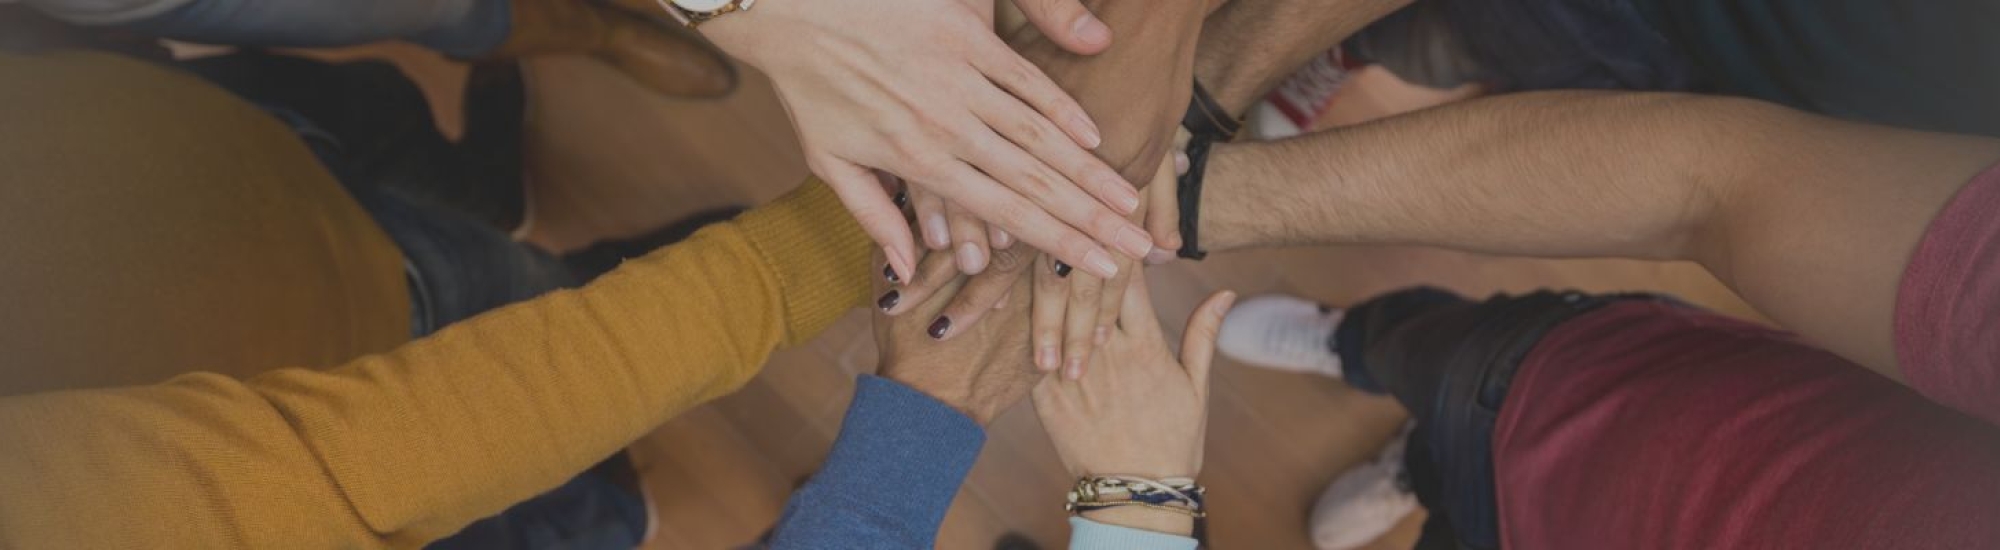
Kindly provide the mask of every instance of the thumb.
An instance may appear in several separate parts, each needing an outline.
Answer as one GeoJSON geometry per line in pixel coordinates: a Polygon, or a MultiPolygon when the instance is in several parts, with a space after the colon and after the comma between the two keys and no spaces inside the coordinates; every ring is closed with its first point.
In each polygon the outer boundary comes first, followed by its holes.
{"type": "Polygon", "coordinates": [[[1102,52],[1111,44],[1111,30],[1077,0],[1014,0],[1015,4],[1041,33],[1066,50],[1083,55],[1092,55],[1102,52]]]}
{"type": "Polygon", "coordinates": [[[1203,302],[1191,316],[1184,334],[1180,359],[1190,377],[1205,396],[1207,389],[1216,342],[1222,322],[1236,300],[1235,292],[1225,290],[1217,293],[1203,302]]]}

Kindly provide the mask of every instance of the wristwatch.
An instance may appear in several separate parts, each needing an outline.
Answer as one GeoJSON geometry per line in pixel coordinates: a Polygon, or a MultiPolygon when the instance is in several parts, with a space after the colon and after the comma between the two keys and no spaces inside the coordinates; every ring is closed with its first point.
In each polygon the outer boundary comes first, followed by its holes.
{"type": "Polygon", "coordinates": [[[750,10],[757,0],[655,0],[658,4],[678,21],[691,29],[702,23],[733,12],[750,10]]]}

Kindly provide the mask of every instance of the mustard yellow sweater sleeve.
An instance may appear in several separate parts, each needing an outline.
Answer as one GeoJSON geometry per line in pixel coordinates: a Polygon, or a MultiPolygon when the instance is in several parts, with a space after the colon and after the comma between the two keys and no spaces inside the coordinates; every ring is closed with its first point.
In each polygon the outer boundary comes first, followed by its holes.
{"type": "Polygon", "coordinates": [[[693,405],[733,391],[753,376],[775,348],[806,340],[867,298],[872,247],[825,185],[810,181],[800,191],[622,267],[583,289],[559,292],[472,319],[386,353],[325,370],[283,369],[245,380],[195,373],[152,386],[43,393],[0,399],[0,548],[333,548],[417,546],[559,484],[693,405]]]}

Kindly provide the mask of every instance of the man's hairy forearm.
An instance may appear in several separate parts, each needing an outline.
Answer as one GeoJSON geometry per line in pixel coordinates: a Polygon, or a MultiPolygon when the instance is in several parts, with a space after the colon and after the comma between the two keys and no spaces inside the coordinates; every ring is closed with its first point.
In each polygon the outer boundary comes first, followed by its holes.
{"type": "Polygon", "coordinates": [[[1207,19],[1195,60],[1195,75],[1223,107],[1239,115],[1298,67],[1377,20],[1409,4],[1410,0],[1233,0],[1207,19]]]}
{"type": "Polygon", "coordinates": [[[1222,147],[1212,155],[1201,218],[1203,243],[1214,250],[1278,244],[1373,243],[1425,244],[1488,253],[1552,257],[1600,256],[1698,260],[1764,313],[1845,357],[1895,377],[1889,326],[1899,274],[1929,220],[1956,189],[2000,156],[2000,147],[1990,140],[1911,132],[1836,121],[1746,100],[1666,94],[1551,92],[1489,98],[1281,142],[1222,147]]]}
{"type": "Polygon", "coordinates": [[[1630,129],[1669,125],[1679,103],[1706,101],[1689,97],[1562,93],[1482,100],[1277,142],[1218,147],[1211,155],[1202,218],[1205,245],[1223,249],[1247,246],[1349,242],[1388,242],[1434,244],[1494,252],[1545,255],[1631,255],[1665,257],[1676,255],[1680,231],[1692,218],[1707,214],[1704,191],[1676,177],[1703,155],[1704,140],[1649,139],[1660,134],[1630,129]],[[1629,229],[1610,235],[1594,231],[1615,221],[1629,229]],[[1644,155],[1623,155],[1631,146],[1648,150],[1644,155]],[[1628,134],[1621,146],[1606,147],[1628,134]]]}

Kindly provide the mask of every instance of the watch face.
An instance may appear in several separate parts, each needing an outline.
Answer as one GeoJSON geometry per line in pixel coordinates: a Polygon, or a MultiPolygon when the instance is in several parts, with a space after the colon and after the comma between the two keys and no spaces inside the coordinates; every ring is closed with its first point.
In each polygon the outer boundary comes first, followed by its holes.
{"type": "Polygon", "coordinates": [[[673,4],[687,11],[699,13],[711,13],[719,10],[729,4],[730,0],[672,0],[673,4]]]}

